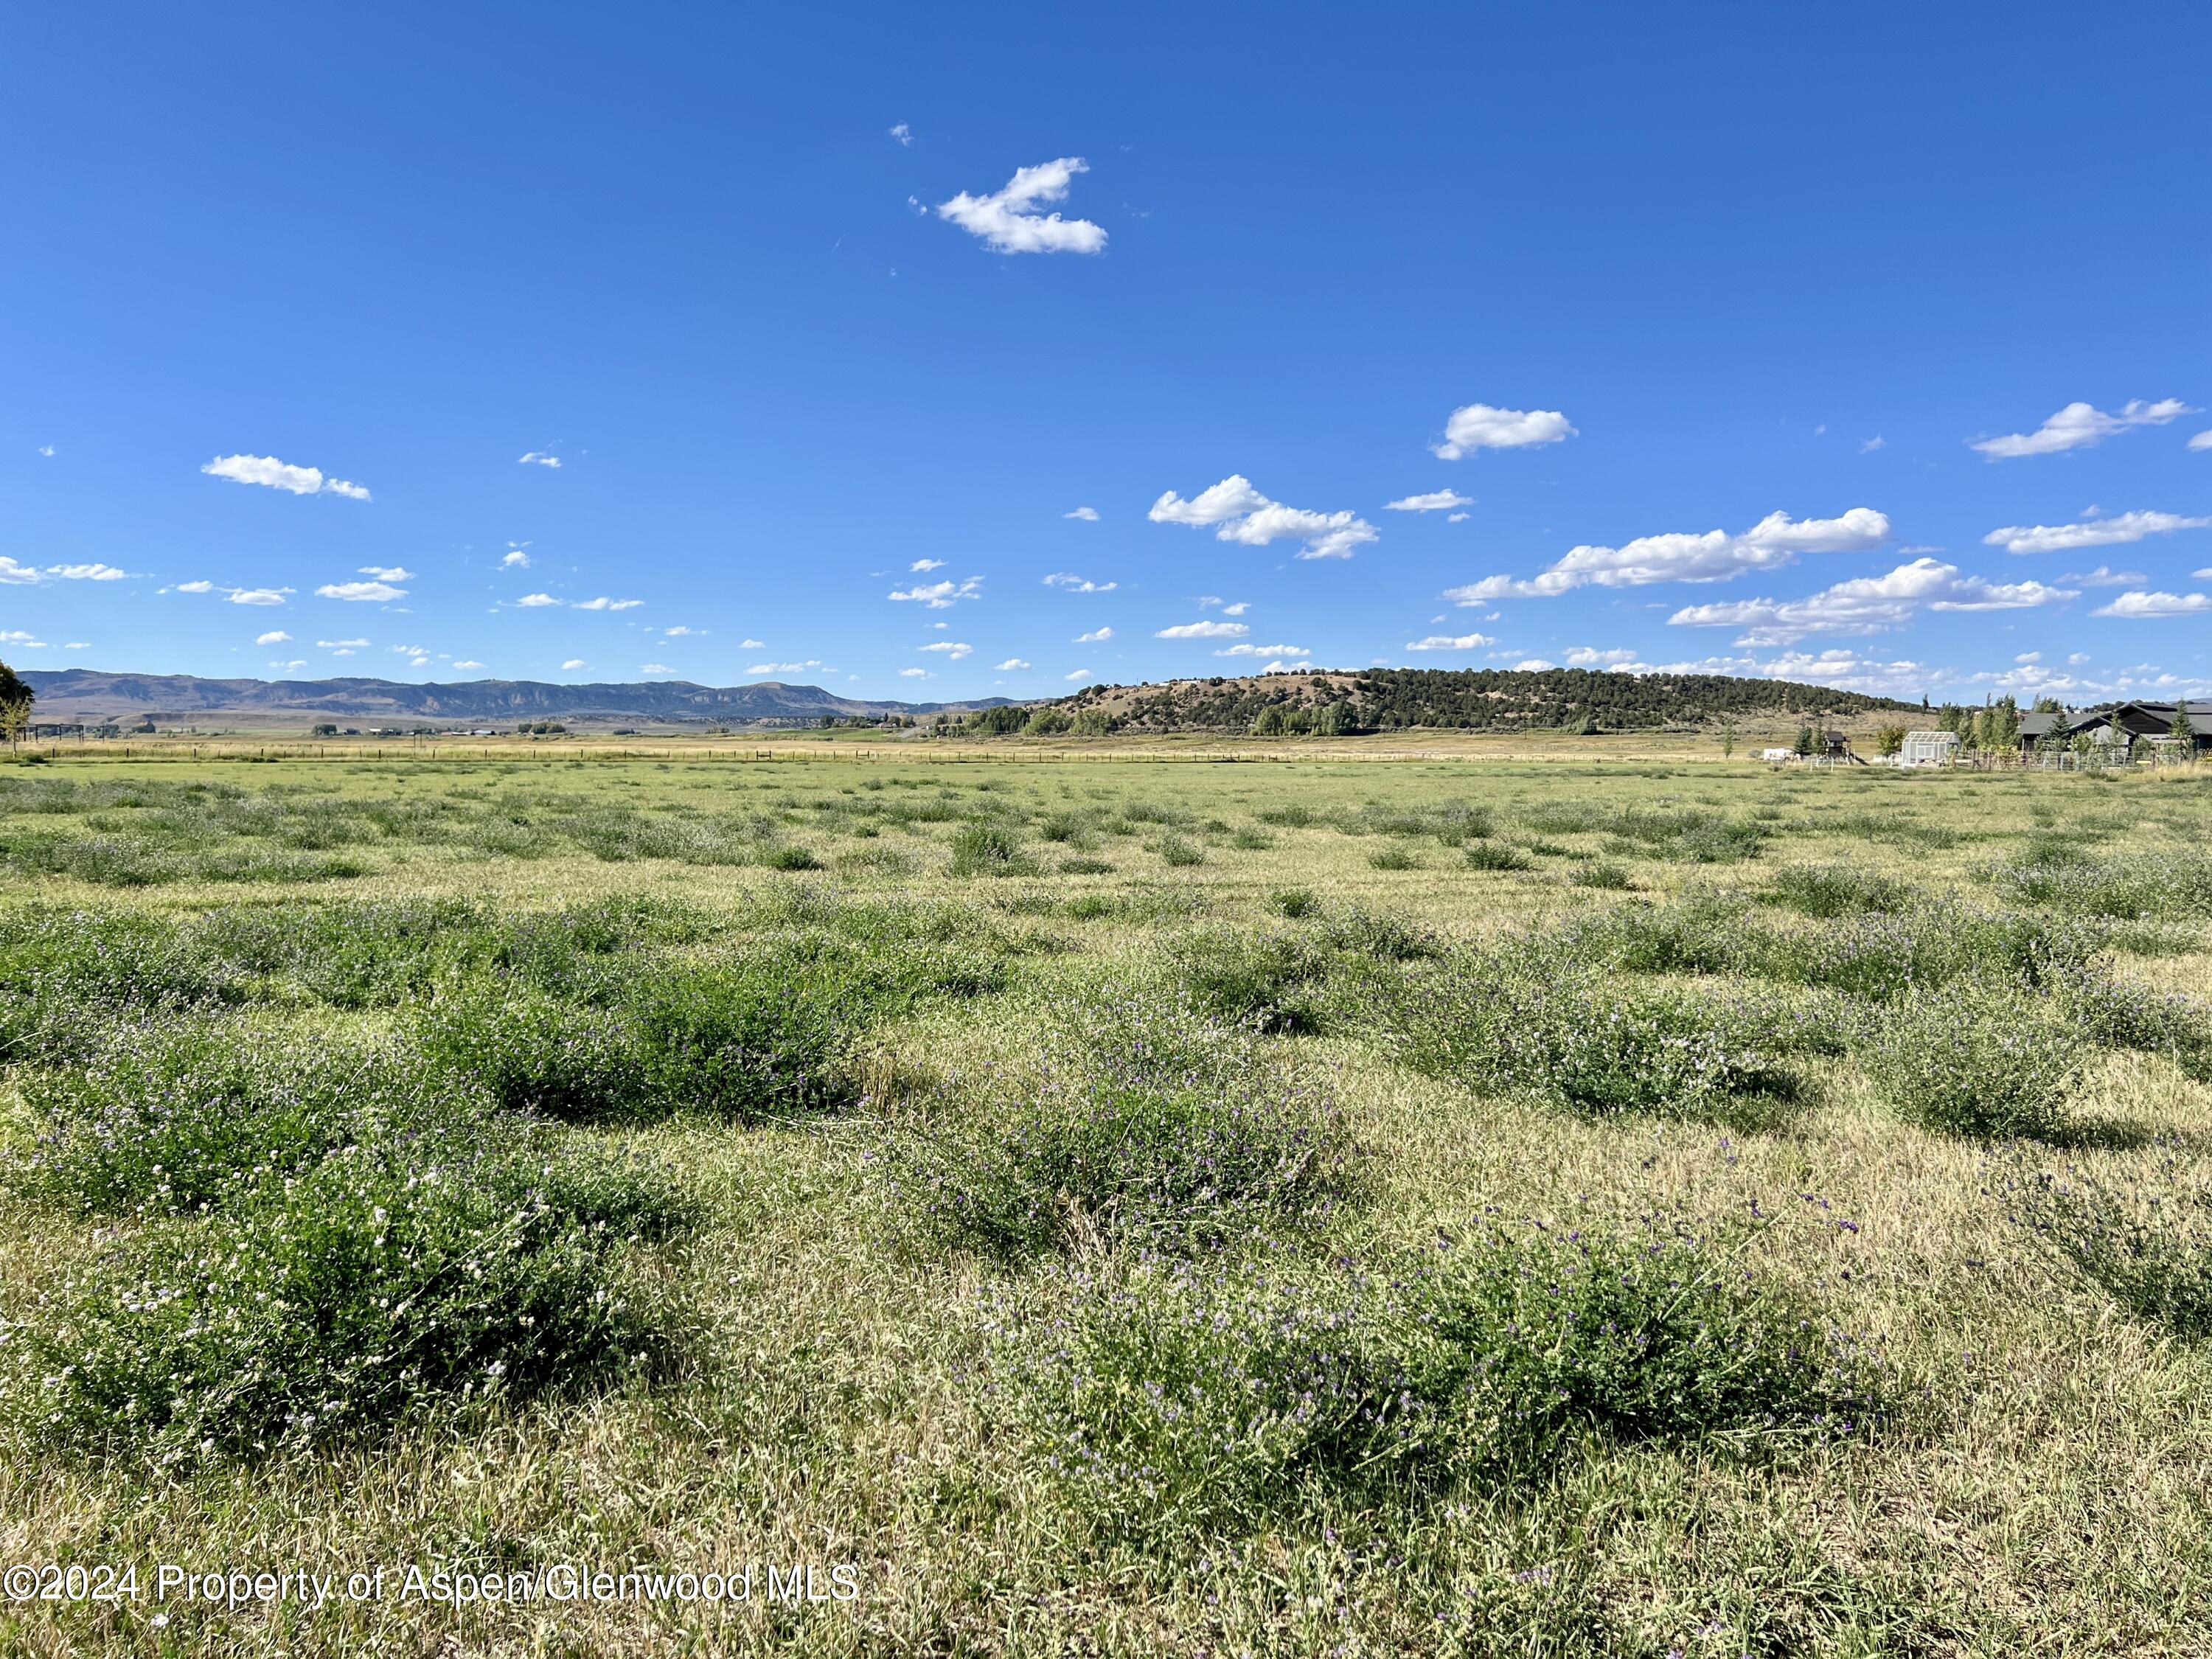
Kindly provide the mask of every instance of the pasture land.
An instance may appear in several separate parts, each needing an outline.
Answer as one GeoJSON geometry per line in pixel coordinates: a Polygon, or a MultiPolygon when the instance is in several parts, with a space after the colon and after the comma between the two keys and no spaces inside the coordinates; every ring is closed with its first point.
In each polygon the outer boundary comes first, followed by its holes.
{"type": "Polygon", "coordinates": [[[0,1602],[9,1654],[1832,1654],[2203,1652],[2212,1622],[2212,778],[1771,771],[1749,764],[1455,759],[1231,764],[894,758],[757,764],[665,759],[64,763],[0,770],[0,1562],[137,1568],[136,1599],[0,1602]],[[404,1590],[425,1571],[747,1574],[742,1603],[621,1595],[466,1604],[404,1590]],[[156,1602],[157,1564],[338,1577],[329,1601],[156,1602]],[[817,1600],[775,1593],[809,1565],[817,1600]]]}

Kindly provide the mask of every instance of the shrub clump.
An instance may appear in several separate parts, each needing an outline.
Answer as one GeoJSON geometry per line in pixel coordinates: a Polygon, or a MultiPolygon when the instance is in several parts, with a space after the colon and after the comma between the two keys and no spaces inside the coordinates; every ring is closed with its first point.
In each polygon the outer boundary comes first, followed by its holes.
{"type": "Polygon", "coordinates": [[[1878,1094],[1901,1119],[1934,1132],[1961,1135],[2050,1137],[2065,1126],[2067,1103],[2081,1073],[2087,1050],[2077,1034],[2057,1017],[2050,999],[2002,981],[1976,980],[1952,987],[1945,994],[1911,999],[1881,1011],[1861,1051],[1861,1061],[1878,1094]]]}
{"type": "Polygon", "coordinates": [[[1766,901],[1815,918],[1831,918],[1863,912],[1893,913],[1904,908],[1910,890],[1902,881],[1845,866],[1796,866],[1780,872],[1765,896],[1766,901]]]}
{"type": "Polygon", "coordinates": [[[2167,1155],[2150,1179],[2137,1185],[2106,1182],[2073,1168],[2058,1174],[2018,1165],[1998,1185],[2015,1222],[2026,1228],[2054,1258],[2138,1317],[2193,1340],[2212,1335],[2212,1196],[2200,1174],[2186,1170],[2177,1158],[2167,1155]]]}
{"type": "Polygon", "coordinates": [[[1189,933],[1171,946],[1169,954],[1179,991],[1199,1012],[1227,1021],[1250,1021],[1269,1031],[1310,1030],[1322,1023],[1318,987],[1329,967],[1326,955],[1302,935],[1281,932],[1246,932],[1228,928],[1206,928],[1189,933]]]}
{"type": "Polygon", "coordinates": [[[39,1300],[6,1400],[12,1415],[41,1440],[164,1467],[304,1446],[380,1427],[441,1401],[516,1396],[610,1379],[642,1365],[663,1346],[626,1260],[626,1246],[679,1226],[685,1207],[665,1180],[634,1165],[600,1166],[519,1126],[502,1134],[454,1131],[433,1139],[344,1146],[242,1207],[160,1223],[107,1244],[91,1266],[39,1300]]]}
{"type": "Polygon", "coordinates": [[[1291,1504],[1340,1496],[1358,1499],[1462,1474],[1495,1486],[1540,1478],[1565,1450],[1595,1442],[1733,1439],[1858,1431],[1872,1411],[1863,1372],[1849,1347],[1693,1242],[1656,1231],[1644,1237],[1484,1233],[1436,1251],[1373,1267],[1239,1258],[1194,1264],[1154,1258],[1100,1277],[1069,1270],[1048,1285],[1042,1308],[1021,1309],[1006,1297],[993,1310],[993,1344],[1002,1400],[1042,1473],[1102,1530],[1159,1543],[1204,1530],[1249,1528],[1291,1504]]]}
{"type": "Polygon", "coordinates": [[[1340,1109],[1329,1090],[1272,1061],[1252,1026],[1224,1026],[1194,1017],[1188,1006],[1129,997],[1073,1010],[1046,1045],[1047,1065],[1036,1086],[961,1122],[937,1125],[894,1141],[889,1154],[891,1183],[935,1238],[1012,1259],[1056,1249],[1074,1253],[1133,1242],[1169,1250],[1215,1244],[1255,1227],[1296,1225],[1324,1216],[1350,1192],[1355,1150],[1340,1109]]]}
{"type": "Polygon", "coordinates": [[[1772,1009],[1740,996],[1695,995],[1663,987],[1624,987],[1589,963],[1535,948],[1510,955],[1459,951],[1432,970],[1377,989],[1375,1012],[1387,1042],[1412,1068],[1480,1089],[1521,1095],[1592,1113],[1639,1111],[1729,1121],[1761,1115],[1795,1093],[1794,1078],[1778,1062],[1772,1009]]]}

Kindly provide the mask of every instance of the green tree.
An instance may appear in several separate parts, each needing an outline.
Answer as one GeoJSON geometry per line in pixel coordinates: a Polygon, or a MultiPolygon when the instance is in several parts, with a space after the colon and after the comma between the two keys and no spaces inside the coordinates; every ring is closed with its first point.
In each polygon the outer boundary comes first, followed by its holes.
{"type": "Polygon", "coordinates": [[[1736,746],[1738,730],[1737,720],[1731,715],[1723,718],[1721,729],[1721,741],[1722,751],[1724,757],[1732,757],[1736,746]]]}
{"type": "Polygon", "coordinates": [[[1316,728],[1317,734],[1325,737],[1339,737],[1350,735],[1356,730],[1357,723],[1353,706],[1349,699],[1339,698],[1325,703],[1319,711],[1316,728]]]}
{"type": "Polygon", "coordinates": [[[11,747],[16,744],[29,722],[36,696],[29,685],[20,678],[10,665],[0,660],[0,734],[4,734],[11,747]]]}
{"type": "Polygon", "coordinates": [[[1800,757],[1811,757],[1815,751],[1815,739],[1812,726],[1808,723],[1801,726],[1794,744],[1794,752],[1800,757]]]}
{"type": "Polygon", "coordinates": [[[1987,728],[1985,747],[1994,751],[2018,753],[2021,744],[2019,714],[2015,701],[2008,696],[2000,699],[1986,710],[1987,728]]]}
{"type": "Polygon", "coordinates": [[[1269,703],[1251,724],[1251,734],[1258,736],[1279,736],[1284,734],[1288,726],[1281,705],[1269,703]]]}
{"type": "Polygon", "coordinates": [[[1907,733],[1906,728],[1900,725],[1886,725],[1878,729],[1876,735],[1877,754],[1882,757],[1893,757],[1901,752],[1907,733]]]}
{"type": "Polygon", "coordinates": [[[2170,732],[2172,737],[2184,740],[2192,753],[2195,746],[2194,728],[2185,701],[2177,701],[2174,717],[2170,727],[2170,732]]]}

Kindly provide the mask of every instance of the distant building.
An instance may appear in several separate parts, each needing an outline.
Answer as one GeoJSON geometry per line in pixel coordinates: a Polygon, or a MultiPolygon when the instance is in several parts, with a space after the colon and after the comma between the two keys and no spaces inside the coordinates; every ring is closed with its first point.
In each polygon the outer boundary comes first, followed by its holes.
{"type": "Polygon", "coordinates": [[[2092,744],[2125,751],[2142,740],[2160,747],[2180,747],[2172,732],[2179,708],[2185,707],[2191,732],[2186,735],[2193,757],[2212,752],[2212,701],[2190,700],[2182,704],[2134,701],[2095,709],[2028,712],[2019,716],[2022,753],[2031,753],[2047,744],[2070,744],[2076,738],[2086,737],[2092,744]]]}
{"type": "Polygon", "coordinates": [[[1897,763],[1903,767],[1942,766],[1950,764],[1955,758],[1961,742],[1957,733],[1942,730],[1908,731],[1898,754],[1897,763]]]}

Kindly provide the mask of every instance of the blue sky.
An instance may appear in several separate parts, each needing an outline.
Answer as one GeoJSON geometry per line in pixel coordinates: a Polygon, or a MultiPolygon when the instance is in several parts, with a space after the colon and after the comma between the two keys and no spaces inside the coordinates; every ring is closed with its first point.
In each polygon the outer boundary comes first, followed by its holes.
{"type": "Polygon", "coordinates": [[[1694,7],[728,9],[724,7],[13,8],[0,23],[0,653],[18,665],[308,678],[795,680],[861,696],[946,698],[1293,665],[1688,665],[1915,695],[2054,690],[2080,700],[2212,683],[2212,220],[2206,213],[2212,15],[2199,7],[1694,7]]]}

